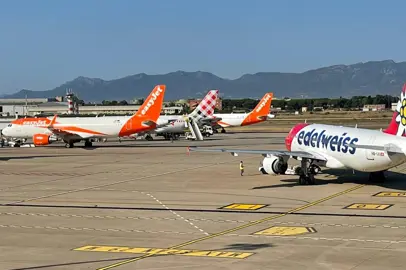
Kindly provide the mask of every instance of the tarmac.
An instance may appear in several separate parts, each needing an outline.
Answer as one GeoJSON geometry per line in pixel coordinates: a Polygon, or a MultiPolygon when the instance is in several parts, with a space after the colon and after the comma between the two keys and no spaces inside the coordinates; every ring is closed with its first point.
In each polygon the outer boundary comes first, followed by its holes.
{"type": "Polygon", "coordinates": [[[242,134],[216,134],[202,142],[178,141],[131,141],[96,143],[94,148],[84,149],[80,143],[73,149],[64,148],[63,144],[31,148],[0,148],[0,269],[121,269],[231,269],[235,270],[280,269],[357,269],[406,269],[406,233],[406,164],[389,171],[387,181],[382,184],[369,184],[367,174],[325,170],[317,178],[317,184],[312,186],[299,186],[295,175],[274,176],[260,174],[258,167],[262,157],[258,155],[242,155],[235,157],[225,153],[187,153],[187,145],[212,146],[245,149],[284,149],[284,133],[246,133],[242,134]],[[241,178],[239,170],[240,159],[245,163],[245,175],[241,178]]]}

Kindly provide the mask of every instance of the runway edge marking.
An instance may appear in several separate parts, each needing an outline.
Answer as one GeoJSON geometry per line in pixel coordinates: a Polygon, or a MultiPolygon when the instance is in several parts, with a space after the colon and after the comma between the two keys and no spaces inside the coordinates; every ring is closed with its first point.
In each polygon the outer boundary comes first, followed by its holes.
{"type": "MultiPolygon", "coordinates": [[[[181,248],[185,246],[200,242],[217,237],[227,234],[250,227],[259,224],[276,219],[283,217],[288,215],[305,209],[324,202],[334,198],[351,192],[365,186],[364,183],[337,193],[331,195],[299,207],[293,209],[284,213],[271,216],[261,219],[253,221],[231,229],[226,230],[186,242],[173,246],[172,246],[167,249],[176,249],[181,248]]],[[[127,264],[141,260],[155,255],[153,254],[147,254],[142,256],[124,261],[96,269],[99,270],[106,270],[118,267],[127,264]]]]}

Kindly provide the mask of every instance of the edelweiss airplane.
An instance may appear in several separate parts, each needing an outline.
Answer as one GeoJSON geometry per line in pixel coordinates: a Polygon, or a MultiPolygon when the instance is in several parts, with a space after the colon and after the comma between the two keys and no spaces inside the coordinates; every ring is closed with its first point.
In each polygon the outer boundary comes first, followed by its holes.
{"type": "Polygon", "coordinates": [[[189,147],[188,151],[223,152],[228,152],[235,156],[239,153],[256,154],[261,154],[264,158],[261,170],[264,174],[284,174],[287,170],[289,158],[301,160],[301,165],[296,172],[299,176],[299,184],[315,184],[314,176],[320,171],[320,166],[337,169],[350,169],[370,173],[369,180],[373,182],[379,182],[385,179],[384,171],[400,165],[406,162],[406,83],[402,91],[400,100],[389,127],[383,131],[327,125],[302,123],[293,127],[285,139],[287,151],[267,150],[245,150],[217,149],[189,147]]]}
{"type": "Polygon", "coordinates": [[[130,117],[96,117],[58,118],[58,120],[56,115],[51,121],[49,118],[24,118],[13,121],[5,128],[2,130],[2,134],[7,137],[16,138],[32,138],[35,145],[47,145],[55,141],[55,137],[59,137],[66,143],[66,147],[71,148],[75,145],[73,144],[85,140],[85,147],[92,147],[92,138],[115,137],[114,138],[128,136],[135,133],[151,130],[157,128],[157,121],[161,113],[166,87],[165,85],[157,85],[136,113],[130,117]]]}
{"type": "Polygon", "coordinates": [[[271,102],[273,97],[273,93],[266,93],[254,109],[254,110],[249,113],[242,113],[220,114],[214,114],[214,117],[218,118],[217,124],[222,128],[222,133],[226,132],[225,131],[224,127],[228,127],[243,126],[250,125],[258,123],[274,118],[274,115],[271,115],[270,112],[271,102]]]}

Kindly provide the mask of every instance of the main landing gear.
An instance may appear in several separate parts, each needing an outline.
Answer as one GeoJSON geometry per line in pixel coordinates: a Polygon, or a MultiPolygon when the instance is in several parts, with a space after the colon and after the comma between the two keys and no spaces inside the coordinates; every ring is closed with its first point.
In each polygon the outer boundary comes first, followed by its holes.
{"type": "Polygon", "coordinates": [[[314,176],[321,171],[320,167],[314,164],[312,164],[312,161],[308,159],[303,158],[301,161],[301,167],[299,171],[299,184],[302,185],[313,185],[317,182],[315,182],[315,178],[314,176]]]}
{"type": "MultiPolygon", "coordinates": [[[[72,148],[74,147],[74,143],[76,142],[80,142],[78,141],[64,141],[65,143],[65,147],[68,148],[72,148]]],[[[87,148],[92,147],[92,141],[90,140],[85,140],[84,143],[84,147],[87,148]]]]}
{"type": "Polygon", "coordinates": [[[380,171],[376,172],[371,172],[369,175],[369,181],[373,183],[383,183],[386,178],[385,173],[384,175],[384,171],[380,171]]]}
{"type": "Polygon", "coordinates": [[[65,145],[66,148],[73,148],[74,147],[74,143],[72,142],[67,142],[65,145]]]}
{"type": "Polygon", "coordinates": [[[88,140],[85,140],[84,147],[88,148],[86,147],[92,147],[92,141],[88,140]]]}

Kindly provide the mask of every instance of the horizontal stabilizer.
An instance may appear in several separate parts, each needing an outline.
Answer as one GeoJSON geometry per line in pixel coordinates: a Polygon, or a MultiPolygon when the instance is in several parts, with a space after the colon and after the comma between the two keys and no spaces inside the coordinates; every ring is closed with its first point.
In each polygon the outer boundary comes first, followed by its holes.
{"type": "Polygon", "coordinates": [[[156,122],[155,122],[151,120],[146,120],[148,121],[144,121],[143,120],[142,125],[147,126],[156,126],[157,125],[156,122]]]}

